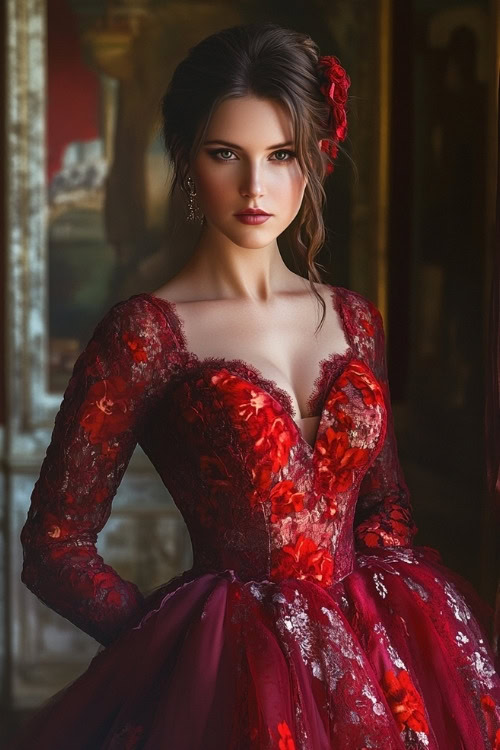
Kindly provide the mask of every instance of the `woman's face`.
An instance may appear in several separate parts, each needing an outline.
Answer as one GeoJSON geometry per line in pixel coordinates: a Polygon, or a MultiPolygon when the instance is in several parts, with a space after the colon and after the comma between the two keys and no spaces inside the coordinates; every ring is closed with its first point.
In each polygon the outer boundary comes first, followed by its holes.
{"type": "Polygon", "coordinates": [[[258,248],[270,245],[290,224],[300,209],[304,193],[306,182],[294,153],[293,129],[290,117],[279,103],[273,100],[246,96],[224,100],[214,112],[203,143],[191,167],[191,173],[196,185],[198,203],[206,218],[207,225],[241,247],[258,248]],[[263,224],[244,224],[235,215],[249,208],[258,208],[272,215],[263,224]]]}

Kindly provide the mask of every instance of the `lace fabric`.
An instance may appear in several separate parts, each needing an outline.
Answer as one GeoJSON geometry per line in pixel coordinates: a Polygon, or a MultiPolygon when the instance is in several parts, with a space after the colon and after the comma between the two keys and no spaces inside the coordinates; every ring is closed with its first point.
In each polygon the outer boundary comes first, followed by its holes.
{"type": "Polygon", "coordinates": [[[500,745],[500,681],[486,634],[491,613],[464,580],[443,566],[436,552],[413,544],[416,529],[408,490],[398,458],[390,400],[382,318],[376,307],[359,293],[332,286],[332,296],[350,347],[323,360],[309,405],[320,421],[313,446],[307,442],[295,421],[291,396],[244,360],[196,357],[188,349],[174,304],[142,292],[114,305],[102,320],[78,360],[65,393],[21,535],[24,551],[23,582],[44,602],[104,645],[84,674],[42,708],[14,748],[68,748],[172,748],[183,750],[286,748],[290,750],[496,748],[500,745]],[[193,567],[146,596],[99,557],[94,544],[110,513],[113,498],[137,442],[147,453],[186,521],[193,547],[193,567]]]}

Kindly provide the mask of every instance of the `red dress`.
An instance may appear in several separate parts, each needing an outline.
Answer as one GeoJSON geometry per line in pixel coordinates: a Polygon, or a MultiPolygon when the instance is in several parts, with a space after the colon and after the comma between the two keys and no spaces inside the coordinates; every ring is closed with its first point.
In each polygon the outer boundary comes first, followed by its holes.
{"type": "Polygon", "coordinates": [[[188,350],[182,324],[174,304],[142,292],[118,303],[104,316],[78,360],[64,397],[21,536],[24,549],[23,582],[45,603],[104,645],[81,676],[50,699],[24,728],[10,750],[254,750],[406,750],[475,750],[500,747],[500,681],[487,635],[488,609],[463,579],[442,565],[435,551],[411,543],[416,530],[395,441],[387,377],[383,323],[378,309],[360,294],[341,287],[329,287],[350,348],[323,361],[314,404],[321,417],[315,443],[311,448],[293,419],[291,397],[243,360],[200,359],[188,350]],[[96,552],[96,538],[109,516],[113,498],[137,441],[150,458],[185,519],[193,545],[193,566],[144,598],[134,583],[122,579],[96,552]]]}

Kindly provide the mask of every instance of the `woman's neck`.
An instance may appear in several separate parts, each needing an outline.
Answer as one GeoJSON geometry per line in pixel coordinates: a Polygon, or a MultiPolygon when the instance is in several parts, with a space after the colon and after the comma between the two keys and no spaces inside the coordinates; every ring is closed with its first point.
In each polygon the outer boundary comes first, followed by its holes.
{"type": "Polygon", "coordinates": [[[198,241],[192,256],[178,276],[189,279],[191,286],[203,289],[203,297],[207,299],[225,299],[246,298],[260,302],[270,301],[275,294],[295,288],[302,278],[289,270],[283,261],[276,241],[265,247],[248,248],[235,245],[225,237],[217,245],[215,233],[204,229],[198,241]]]}

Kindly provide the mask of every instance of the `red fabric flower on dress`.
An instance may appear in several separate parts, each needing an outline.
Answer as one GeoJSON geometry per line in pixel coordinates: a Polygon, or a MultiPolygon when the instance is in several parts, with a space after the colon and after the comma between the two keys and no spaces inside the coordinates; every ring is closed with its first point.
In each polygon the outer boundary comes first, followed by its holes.
{"type": "Polygon", "coordinates": [[[334,562],[328,550],[322,547],[318,547],[314,541],[301,533],[295,543],[273,551],[272,555],[274,559],[271,572],[274,580],[281,580],[287,578],[294,578],[312,581],[323,587],[331,586],[334,566],[334,562]]]}
{"type": "Polygon", "coordinates": [[[278,744],[279,750],[295,750],[296,747],[289,727],[286,721],[278,723],[277,727],[279,734],[280,739],[278,744]]]}
{"type": "MultiPolygon", "coordinates": [[[[407,508],[393,507],[391,511],[382,519],[376,520],[369,518],[358,525],[357,530],[357,536],[367,547],[408,546],[408,535],[413,524],[410,512],[407,508]]],[[[398,497],[394,496],[393,503],[396,506],[398,497]]]]}
{"type": "Polygon", "coordinates": [[[317,475],[318,489],[328,495],[335,495],[339,492],[344,492],[352,487],[354,480],[354,470],[362,467],[371,459],[368,449],[350,445],[349,437],[345,431],[337,431],[329,426],[317,442],[317,452],[314,458],[317,475]]]}
{"type": "Polygon", "coordinates": [[[89,441],[93,444],[100,443],[104,445],[118,434],[128,429],[135,417],[130,403],[144,389],[144,384],[140,382],[130,385],[121,376],[117,375],[93,383],[89,388],[86,399],[79,412],[78,419],[88,436],[89,441]]]}
{"type": "Polygon", "coordinates": [[[337,58],[333,56],[321,56],[318,61],[318,65],[320,77],[320,89],[330,105],[331,116],[328,126],[331,133],[330,137],[321,141],[321,149],[331,157],[332,161],[329,161],[326,168],[327,174],[333,172],[334,167],[332,162],[338,155],[338,143],[344,140],[347,134],[346,103],[351,80],[337,58]]]}
{"type": "Polygon", "coordinates": [[[46,535],[59,540],[67,538],[70,534],[69,524],[63,521],[55,514],[47,512],[43,519],[43,527],[46,535]]]}
{"type": "Polygon", "coordinates": [[[338,387],[344,387],[350,382],[353,386],[359,390],[366,406],[384,405],[384,398],[380,385],[371,372],[364,363],[353,360],[337,380],[338,387]]]}
{"type": "Polygon", "coordinates": [[[406,670],[401,670],[397,676],[393,671],[386,671],[383,679],[382,686],[393,715],[401,731],[407,727],[417,732],[421,732],[428,733],[429,729],[425,717],[425,713],[422,699],[412,683],[409,674],[406,670]]]}
{"type": "Polygon", "coordinates": [[[144,338],[135,336],[126,330],[122,335],[122,338],[128,347],[132,355],[135,362],[147,362],[147,355],[145,350],[146,342],[144,338]]]}
{"type": "Polygon", "coordinates": [[[240,434],[241,439],[249,445],[250,451],[248,462],[252,480],[252,489],[248,495],[252,507],[263,501],[267,496],[273,475],[286,466],[291,449],[297,443],[297,436],[282,406],[264,390],[222,368],[211,377],[211,383],[219,389],[225,407],[229,407],[234,426],[240,434]]]}
{"type": "Polygon", "coordinates": [[[276,523],[281,518],[303,509],[304,505],[303,501],[305,493],[296,491],[293,481],[289,480],[283,480],[275,485],[271,491],[270,495],[272,506],[271,522],[276,523]]]}

